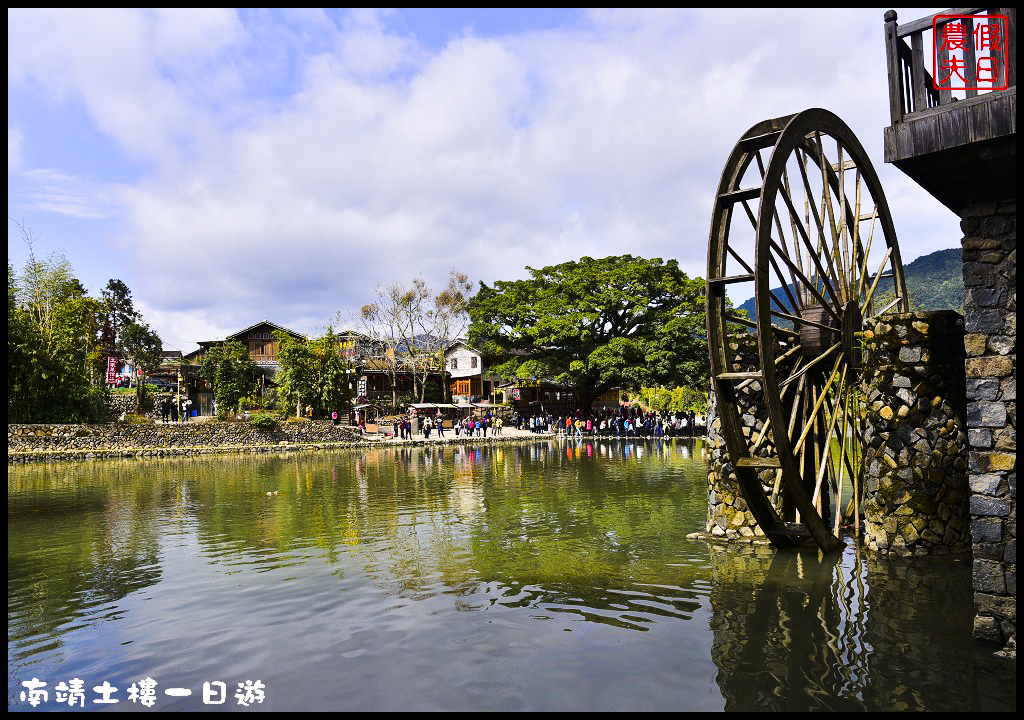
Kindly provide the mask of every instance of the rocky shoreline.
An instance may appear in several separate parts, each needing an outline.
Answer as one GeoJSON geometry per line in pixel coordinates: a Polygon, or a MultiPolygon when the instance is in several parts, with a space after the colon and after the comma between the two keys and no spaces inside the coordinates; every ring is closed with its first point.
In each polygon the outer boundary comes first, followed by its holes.
{"type": "Polygon", "coordinates": [[[553,432],[533,433],[506,427],[501,435],[457,437],[450,431],[443,437],[400,439],[385,435],[360,436],[355,429],[345,426],[335,426],[329,421],[281,422],[272,430],[263,430],[244,422],[184,422],[173,424],[133,424],[115,423],[88,425],[8,425],[8,463],[68,461],[87,461],[106,458],[147,458],[239,453],[244,454],[332,450],[354,448],[409,446],[477,445],[533,441],[558,437],[553,432]]]}

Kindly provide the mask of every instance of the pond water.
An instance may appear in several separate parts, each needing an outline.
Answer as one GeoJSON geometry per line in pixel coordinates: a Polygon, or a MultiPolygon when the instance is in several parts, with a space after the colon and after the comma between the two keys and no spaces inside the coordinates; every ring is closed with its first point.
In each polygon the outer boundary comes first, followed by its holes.
{"type": "Polygon", "coordinates": [[[69,709],[73,693],[58,694],[58,683],[81,679],[87,709],[139,710],[129,696],[148,678],[156,681],[154,710],[755,710],[1015,710],[1015,666],[1001,664],[970,640],[973,616],[969,559],[877,559],[852,546],[836,556],[710,545],[686,537],[705,526],[706,472],[700,440],[669,442],[541,442],[480,447],[417,448],[8,466],[8,703],[15,710],[69,709]],[[34,707],[21,695],[33,678],[46,683],[47,699],[34,707]],[[104,681],[117,688],[118,705],[95,704],[104,681]],[[165,694],[167,689],[190,690],[191,696],[165,694]]]}

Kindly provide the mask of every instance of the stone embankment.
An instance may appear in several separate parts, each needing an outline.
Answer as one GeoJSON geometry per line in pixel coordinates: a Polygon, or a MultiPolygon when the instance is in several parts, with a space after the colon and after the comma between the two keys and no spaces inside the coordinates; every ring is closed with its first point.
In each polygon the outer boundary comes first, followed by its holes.
{"type": "Polygon", "coordinates": [[[117,423],[82,425],[8,425],[8,463],[22,462],[134,457],[156,457],[224,453],[253,453],[399,445],[410,446],[464,444],[476,445],[552,438],[552,433],[535,433],[505,428],[502,435],[482,437],[456,437],[449,430],[444,437],[434,436],[426,440],[421,437],[405,440],[379,435],[360,436],[358,430],[344,426],[335,426],[327,420],[281,422],[272,430],[263,430],[248,422],[220,422],[205,420],[176,423],[117,423]]]}
{"type": "MultiPolygon", "coordinates": [[[[716,397],[712,392],[708,418],[708,443],[710,447],[708,512],[706,522],[706,539],[718,539],[738,542],[767,543],[767,538],[757,523],[743,496],[722,434],[721,419],[718,414],[716,397]]],[[[762,384],[757,381],[744,384],[737,389],[736,400],[743,434],[749,445],[763,428],[769,417],[762,384]]],[[[760,364],[756,336],[750,333],[729,337],[729,351],[730,369],[737,372],[746,372],[757,370],[760,364]]],[[[775,471],[767,470],[759,475],[766,492],[772,493],[775,471]]],[[[768,457],[774,451],[770,442],[760,446],[758,455],[768,457]]]]}

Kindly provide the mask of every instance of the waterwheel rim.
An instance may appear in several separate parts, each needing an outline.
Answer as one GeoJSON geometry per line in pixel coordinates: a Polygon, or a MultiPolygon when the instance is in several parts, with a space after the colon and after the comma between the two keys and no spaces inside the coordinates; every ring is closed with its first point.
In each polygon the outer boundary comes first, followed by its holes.
{"type": "Polygon", "coordinates": [[[776,546],[788,546],[800,535],[811,537],[826,552],[843,547],[838,531],[845,511],[843,496],[855,502],[860,489],[862,421],[857,376],[863,319],[885,312],[906,312],[908,301],[894,226],[879,180],[862,146],[845,123],[829,111],[815,109],[758,124],[741,138],[726,164],[719,187],[709,244],[708,291],[709,346],[722,432],[741,487],[758,524],[776,546]],[[726,347],[729,320],[752,326],[757,331],[759,367],[753,372],[730,372],[726,347]],[[736,383],[762,382],[767,419],[753,444],[740,433],[736,383]],[[741,281],[754,283],[756,323],[730,316],[723,289],[741,281]],[[754,476],[774,468],[776,489],[784,490],[786,506],[754,476]],[[739,250],[733,220],[745,223],[754,242],[739,250]]]}

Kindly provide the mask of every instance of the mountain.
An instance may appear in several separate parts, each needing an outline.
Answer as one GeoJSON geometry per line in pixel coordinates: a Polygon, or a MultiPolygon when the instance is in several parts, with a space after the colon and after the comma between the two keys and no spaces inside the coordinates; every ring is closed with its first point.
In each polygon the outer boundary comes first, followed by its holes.
{"type": "MultiPolygon", "coordinates": [[[[950,309],[963,313],[964,289],[962,275],[962,251],[958,247],[939,251],[923,256],[904,266],[904,275],[910,294],[911,310],[928,311],[950,309]]],[[[742,310],[746,310],[751,318],[756,318],[755,299],[751,298],[738,307],[742,310]]],[[[876,292],[881,299],[886,293],[891,293],[891,283],[887,288],[884,279],[876,292]]],[[[777,297],[785,300],[785,294],[781,287],[773,289],[777,297]]],[[[779,321],[779,324],[789,326],[789,322],[779,321]]]]}

